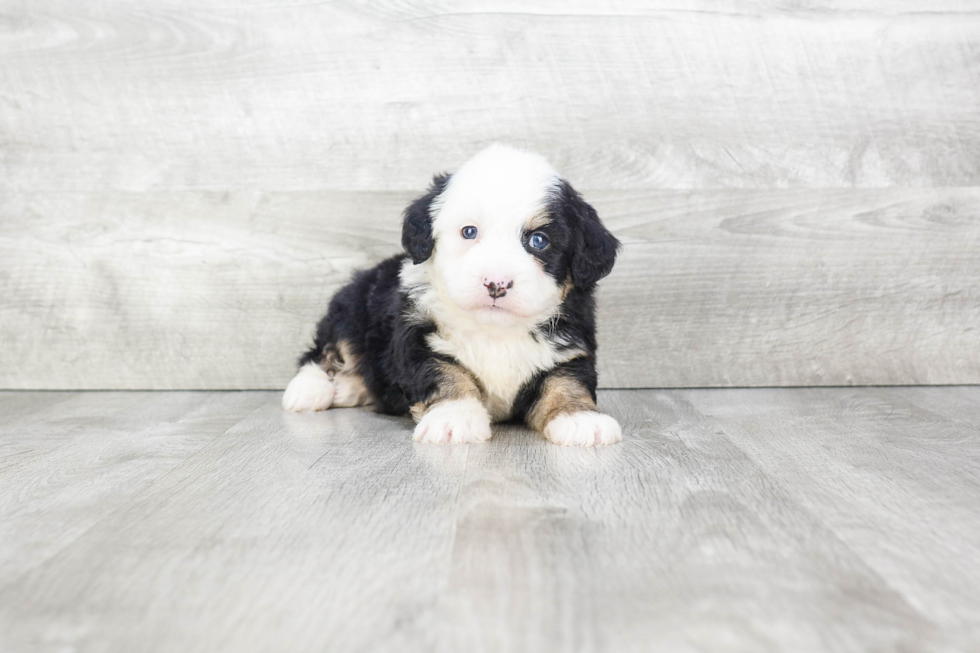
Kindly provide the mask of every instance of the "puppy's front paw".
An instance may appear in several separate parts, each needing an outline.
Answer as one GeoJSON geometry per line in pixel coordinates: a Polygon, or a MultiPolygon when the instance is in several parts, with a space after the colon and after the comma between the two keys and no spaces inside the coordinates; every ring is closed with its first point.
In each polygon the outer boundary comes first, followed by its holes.
{"type": "Polygon", "coordinates": [[[544,436],[553,443],[569,446],[581,446],[590,447],[595,445],[610,444],[622,441],[622,434],[620,426],[614,418],[598,412],[590,411],[560,414],[549,422],[544,429],[544,436]]]}
{"type": "Polygon", "coordinates": [[[486,409],[477,399],[467,398],[459,400],[446,401],[435,404],[424,414],[415,429],[413,439],[418,442],[464,444],[485,442],[491,438],[490,420],[486,409]]]}
{"type": "Polygon", "coordinates": [[[335,385],[322,368],[315,364],[309,363],[301,368],[297,374],[289,383],[283,395],[282,405],[285,410],[297,412],[326,410],[332,405],[336,389],[335,385]]]}

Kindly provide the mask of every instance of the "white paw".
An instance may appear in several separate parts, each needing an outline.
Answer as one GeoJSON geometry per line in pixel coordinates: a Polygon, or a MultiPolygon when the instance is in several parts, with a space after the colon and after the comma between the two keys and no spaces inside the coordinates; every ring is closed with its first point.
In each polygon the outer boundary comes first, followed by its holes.
{"type": "Polygon", "coordinates": [[[447,401],[436,404],[425,413],[415,429],[413,439],[418,442],[463,444],[485,442],[491,438],[490,420],[486,408],[475,397],[459,400],[447,401]]]}
{"type": "Polygon", "coordinates": [[[328,409],[332,404],[336,390],[335,385],[323,369],[313,363],[308,363],[302,367],[294,378],[289,383],[283,395],[282,405],[285,410],[298,412],[307,411],[315,411],[328,409]]]}
{"type": "Polygon", "coordinates": [[[590,447],[595,445],[610,444],[622,441],[622,434],[621,427],[615,419],[602,413],[590,411],[560,414],[549,422],[544,429],[544,436],[553,443],[569,446],[581,446],[590,447]]]}

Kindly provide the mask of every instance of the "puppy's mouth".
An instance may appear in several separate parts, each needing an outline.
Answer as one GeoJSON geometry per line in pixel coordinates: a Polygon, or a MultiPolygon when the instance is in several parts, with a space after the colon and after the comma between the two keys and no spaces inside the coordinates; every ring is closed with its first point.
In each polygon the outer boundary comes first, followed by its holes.
{"type": "Polygon", "coordinates": [[[518,317],[525,317],[523,314],[515,310],[511,307],[497,301],[482,303],[472,308],[473,311],[484,314],[493,315],[512,315],[518,317]]]}
{"type": "Polygon", "coordinates": [[[518,314],[511,309],[497,304],[478,305],[475,310],[480,311],[486,311],[494,313],[505,313],[518,314]]]}

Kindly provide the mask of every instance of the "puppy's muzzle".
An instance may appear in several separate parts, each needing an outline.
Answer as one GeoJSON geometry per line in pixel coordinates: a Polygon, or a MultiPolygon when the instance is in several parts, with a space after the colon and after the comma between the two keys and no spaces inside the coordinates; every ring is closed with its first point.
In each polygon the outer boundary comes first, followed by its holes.
{"type": "Polygon", "coordinates": [[[505,296],[508,290],[515,286],[513,281],[500,282],[489,282],[484,284],[487,289],[490,296],[495,299],[505,296]]]}

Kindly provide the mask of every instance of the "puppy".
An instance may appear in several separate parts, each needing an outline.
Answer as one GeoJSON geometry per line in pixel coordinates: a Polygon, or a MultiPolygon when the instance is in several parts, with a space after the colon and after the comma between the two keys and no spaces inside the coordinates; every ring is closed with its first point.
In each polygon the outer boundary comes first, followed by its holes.
{"type": "Polygon", "coordinates": [[[300,369],[283,394],[283,408],[292,411],[315,411],[337,406],[373,405],[387,414],[411,414],[417,423],[413,437],[418,442],[475,443],[491,439],[491,422],[518,418],[556,444],[589,446],[621,441],[620,425],[596,409],[595,285],[612,270],[620,242],[604,228],[594,209],[539,155],[493,144],[463,165],[455,174],[435,176],[428,192],[405,209],[402,231],[403,253],[360,273],[332,299],[326,316],[318,324],[314,346],[299,359],[300,369]]]}

